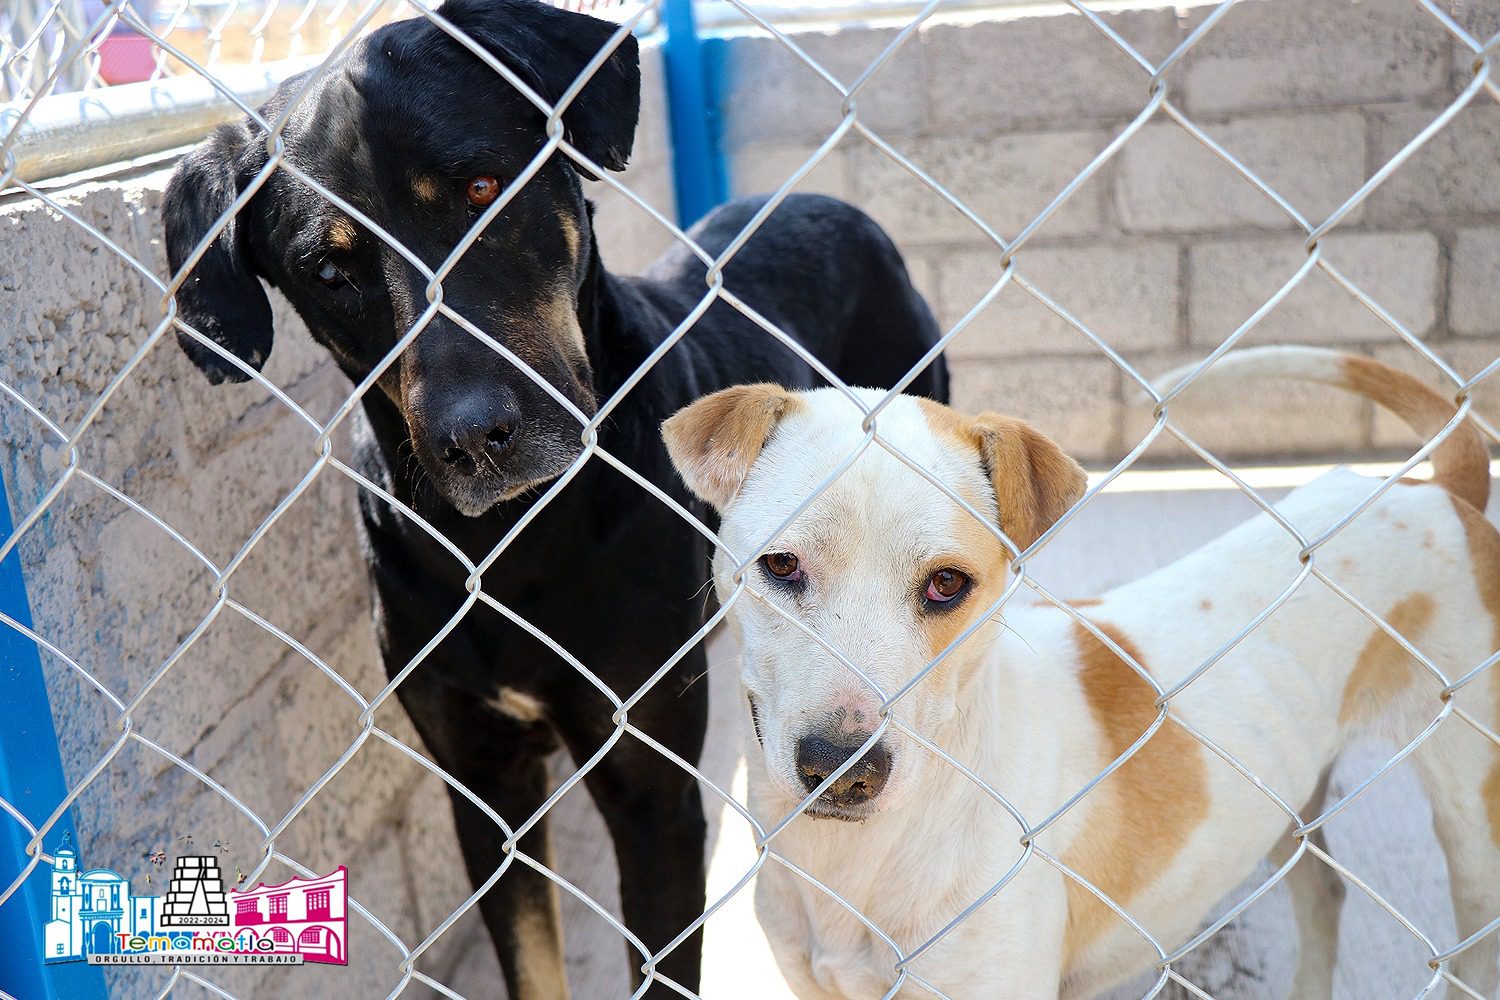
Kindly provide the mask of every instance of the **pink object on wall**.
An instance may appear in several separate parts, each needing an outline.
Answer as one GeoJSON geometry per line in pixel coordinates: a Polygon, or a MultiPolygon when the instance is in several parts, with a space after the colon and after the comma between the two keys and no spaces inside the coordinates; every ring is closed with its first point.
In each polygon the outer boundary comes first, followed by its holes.
{"type": "Polygon", "coordinates": [[[150,78],[155,68],[153,44],[147,37],[127,32],[118,32],[105,39],[100,46],[100,77],[110,85],[144,81],[150,78]]]}

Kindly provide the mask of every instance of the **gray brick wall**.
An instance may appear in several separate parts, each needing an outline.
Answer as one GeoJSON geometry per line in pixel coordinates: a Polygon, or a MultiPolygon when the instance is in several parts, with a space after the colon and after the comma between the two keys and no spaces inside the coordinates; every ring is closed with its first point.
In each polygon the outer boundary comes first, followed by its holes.
{"type": "MultiPolygon", "coordinates": [[[[1468,82],[1470,58],[1432,17],[1407,0],[1247,0],[1233,8],[1166,76],[1169,100],[1307,219],[1320,223],[1451,102],[1468,82]]],[[[1200,357],[1242,325],[1305,261],[1302,232],[1280,207],[1163,113],[1148,123],[1036,233],[1017,258],[1019,271],[1148,376],[1200,357]]],[[[933,17],[858,98],[873,130],[951,190],[1004,238],[1013,238],[1148,103],[1147,74],[1078,14],[1033,8],[933,17]]],[[[1483,94],[1322,241],[1326,259],[1466,376],[1500,354],[1500,107],[1483,94]]],[[[952,344],[957,403],[967,408],[1002,408],[1033,418],[1086,459],[1111,463],[1134,445],[1145,427],[1133,382],[1116,371],[1089,341],[1031,295],[1007,287],[952,344]]],[[[963,317],[1000,275],[1000,253],[975,226],[861,136],[850,133],[800,187],[850,197],[889,229],[945,325],[963,317]]],[[[786,51],[763,39],[731,40],[721,112],[733,192],[772,190],[814,151],[838,121],[838,93],[786,51]]],[[[1177,409],[1182,426],[1227,458],[1272,460],[1398,452],[1415,442],[1357,402],[1292,387],[1264,386],[1243,397],[1177,409]]],[[[1246,345],[1286,341],[1338,345],[1428,376],[1433,369],[1332,277],[1316,269],[1247,336],[1246,345]]],[[[846,26],[793,33],[793,39],[847,86],[895,35],[894,28],[846,26]]],[[[1199,2],[1170,10],[1122,10],[1101,15],[1148,59],[1161,60],[1198,26],[1214,5],[1199,2]]],[[[1447,3],[1458,22],[1478,33],[1500,27],[1489,5],[1447,3]]],[[[1500,378],[1478,392],[1482,414],[1500,417],[1500,378]]],[[[1145,459],[1176,461],[1182,449],[1162,440],[1145,459]]]]}

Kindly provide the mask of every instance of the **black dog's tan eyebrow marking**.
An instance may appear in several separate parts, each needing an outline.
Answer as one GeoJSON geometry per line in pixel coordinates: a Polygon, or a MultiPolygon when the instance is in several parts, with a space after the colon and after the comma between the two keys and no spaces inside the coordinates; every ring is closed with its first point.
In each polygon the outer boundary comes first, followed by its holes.
{"type": "Polygon", "coordinates": [[[329,243],[336,248],[343,250],[349,250],[353,248],[357,234],[355,227],[351,221],[343,217],[337,217],[329,224],[328,237],[329,243]]]}
{"type": "Polygon", "coordinates": [[[441,199],[441,188],[437,180],[429,176],[420,176],[413,177],[411,186],[414,194],[418,200],[431,203],[441,199]]]}
{"type": "Polygon", "coordinates": [[[565,213],[558,214],[564,238],[567,244],[570,262],[575,263],[580,259],[580,243],[581,235],[576,220],[571,216],[565,213]]]}

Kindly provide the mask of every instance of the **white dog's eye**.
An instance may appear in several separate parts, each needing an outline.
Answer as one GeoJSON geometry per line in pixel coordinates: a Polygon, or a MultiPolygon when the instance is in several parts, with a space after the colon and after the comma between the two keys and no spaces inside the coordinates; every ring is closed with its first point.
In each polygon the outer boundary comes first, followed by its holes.
{"type": "Polygon", "coordinates": [[[965,591],[970,581],[969,577],[960,571],[950,568],[937,570],[929,579],[924,596],[927,601],[938,604],[945,604],[954,600],[965,591]]]}
{"type": "Polygon", "coordinates": [[[769,553],[762,557],[762,563],[768,573],[777,580],[789,583],[798,583],[803,579],[798,557],[791,553],[780,552],[769,553]]]}

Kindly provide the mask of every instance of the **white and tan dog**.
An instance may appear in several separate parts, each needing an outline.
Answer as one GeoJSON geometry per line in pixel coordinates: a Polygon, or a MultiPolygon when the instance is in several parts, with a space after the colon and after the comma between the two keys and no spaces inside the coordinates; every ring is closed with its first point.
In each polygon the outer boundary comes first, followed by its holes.
{"type": "MultiPolygon", "coordinates": [[[[1154,688],[1087,628],[1056,607],[1013,600],[986,618],[1012,576],[1009,554],[992,532],[883,448],[871,446],[768,546],[733,613],[743,633],[743,683],[757,740],[748,755],[753,812],[773,823],[822,785],[827,789],[773,841],[776,851],[835,891],[908,954],[983,896],[1022,858],[1018,823],[970,779],[901,730],[917,733],[970,768],[1034,824],[1056,811],[1158,722],[1154,688]],[[891,697],[977,622],[979,628],[895,705],[879,741],[882,698],[849,664],[891,697]],[[807,637],[795,620],[847,657],[847,664],[807,637]]],[[[1314,576],[1284,604],[1171,702],[1171,713],[1217,743],[1307,821],[1318,814],[1326,770],[1354,733],[1372,728],[1406,743],[1439,714],[1441,684],[1395,641],[1314,576]]],[[[1168,718],[1131,758],[1036,838],[1036,845],[1108,895],[1169,950],[1185,942],[1264,857],[1290,857],[1289,819],[1256,785],[1168,718]]],[[[1475,429],[1463,423],[1433,452],[1434,480],[1395,485],[1316,552],[1314,564],[1456,680],[1500,648],[1500,536],[1482,514],[1489,492],[1488,455],[1475,429]]],[[[1039,1000],[1091,996],[1158,961],[1144,937],[1079,883],[1034,853],[1007,884],[909,965],[912,972],[956,1000],[1039,1000]]],[[[675,464],[689,486],[721,512],[724,546],[751,555],[862,439],[859,411],[835,389],[796,393],[757,384],[720,391],[678,412],[663,428],[675,464]]],[[[1176,563],[1081,605],[1083,615],[1166,689],[1181,681],[1274,601],[1300,570],[1298,543],[1263,514],[1176,563]]],[[[990,412],[971,418],[929,401],[902,396],[879,416],[879,434],[938,477],[1024,550],[1079,498],[1084,472],[1036,429],[990,412]]],[[[1432,798],[1436,830],[1447,857],[1460,938],[1500,916],[1500,755],[1474,728],[1450,716],[1412,756],[1432,798]]],[[[759,875],[756,905],[781,967],[801,998],[879,998],[896,982],[895,951],[836,900],[787,867],[770,862],[759,875]]],[[[1208,382],[1263,375],[1308,379],[1363,394],[1430,437],[1452,418],[1454,407],[1411,377],[1371,360],[1308,348],[1267,348],[1228,354],[1204,376],[1208,382]]],[[[1341,885],[1334,871],[1309,854],[1289,874],[1302,941],[1293,997],[1330,995],[1341,885]]],[[[1291,493],[1277,510],[1312,539],[1369,496],[1377,482],[1340,468],[1291,493]]],[[[1494,935],[1455,958],[1451,970],[1485,998],[1497,988],[1494,935]]],[[[1490,669],[1458,694],[1463,709],[1494,727],[1500,676],[1490,669]]],[[[719,596],[729,597],[734,558],[721,549],[714,562],[719,596]]]]}

